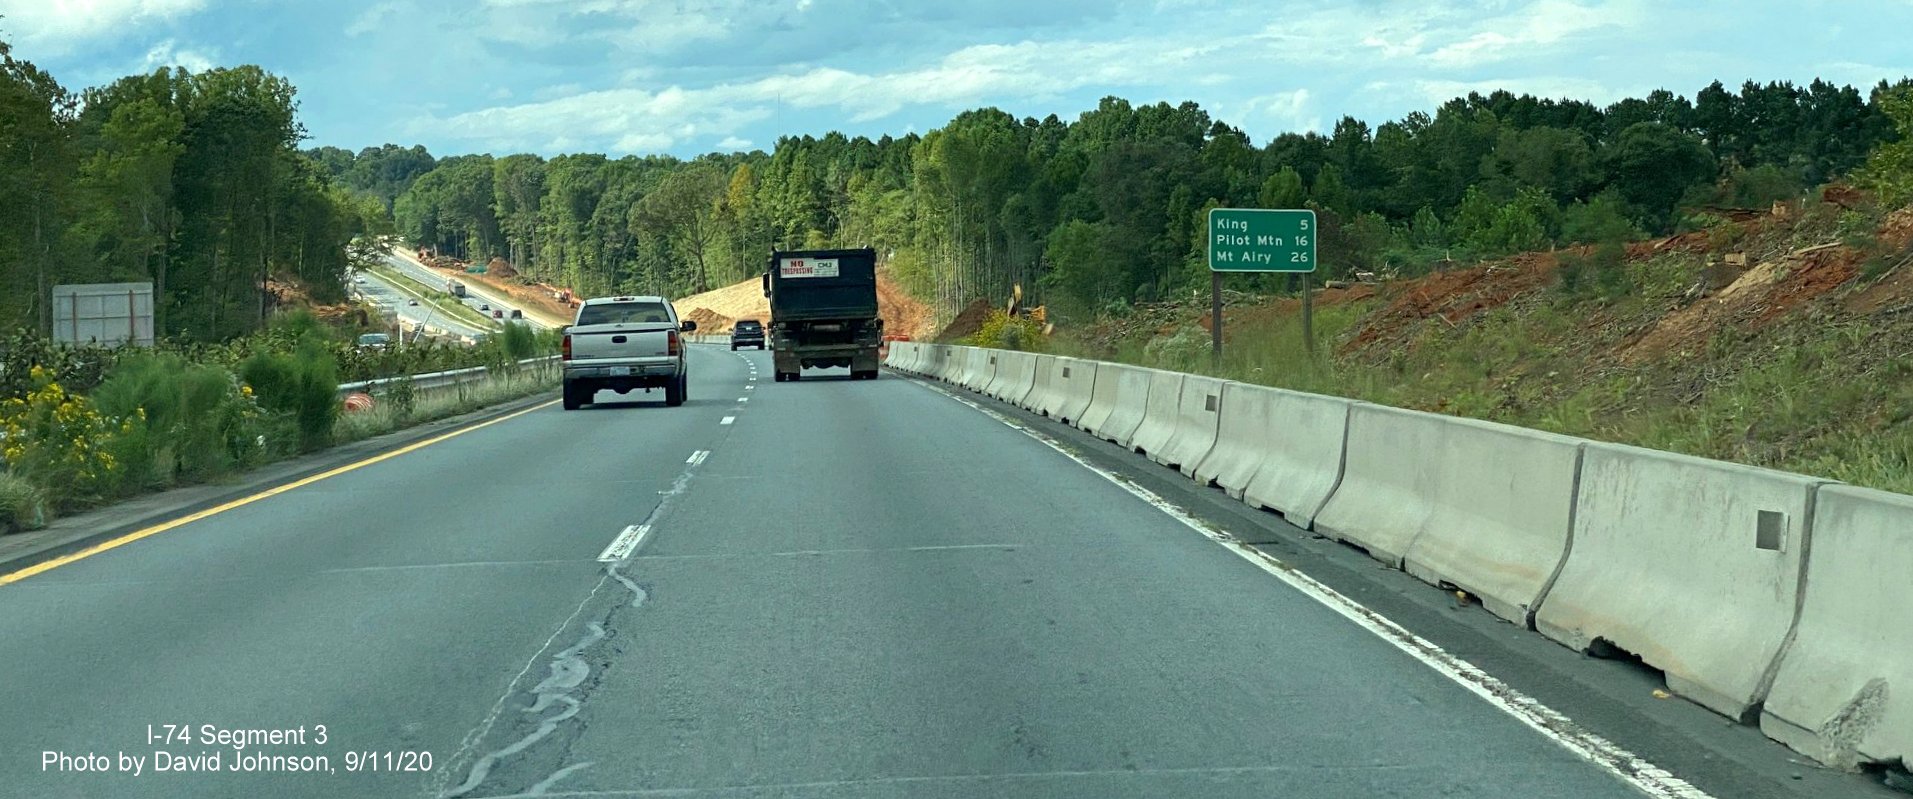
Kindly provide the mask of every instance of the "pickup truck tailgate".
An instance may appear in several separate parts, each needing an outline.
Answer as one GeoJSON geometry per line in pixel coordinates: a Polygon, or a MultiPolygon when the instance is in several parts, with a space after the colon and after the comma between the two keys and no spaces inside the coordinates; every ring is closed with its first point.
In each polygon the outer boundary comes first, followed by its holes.
{"type": "Polygon", "coordinates": [[[652,323],[624,323],[571,328],[568,332],[571,337],[571,359],[574,363],[601,360],[622,360],[648,358],[662,358],[670,355],[669,338],[675,329],[675,325],[652,323]]]}

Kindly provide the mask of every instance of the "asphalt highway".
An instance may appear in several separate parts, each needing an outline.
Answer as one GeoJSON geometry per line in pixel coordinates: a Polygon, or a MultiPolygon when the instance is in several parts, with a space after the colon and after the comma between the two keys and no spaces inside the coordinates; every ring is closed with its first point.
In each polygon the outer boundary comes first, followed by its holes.
{"type": "Polygon", "coordinates": [[[790,385],[771,382],[770,353],[693,347],[690,402],[667,409],[661,393],[599,394],[602,404],[567,413],[552,403],[0,587],[0,797],[606,796],[619,797],[1422,797],[1613,799],[1642,796],[1634,787],[1070,457],[929,387],[888,374],[873,383],[817,371],[790,385]],[[220,772],[177,771],[218,753],[220,772]],[[318,770],[231,771],[235,763],[318,770]]]}
{"type": "Polygon", "coordinates": [[[382,308],[389,308],[412,325],[424,324],[463,336],[474,337],[489,335],[490,331],[479,328],[437,311],[427,304],[411,305],[412,296],[387,282],[375,273],[367,272],[362,274],[364,283],[355,283],[354,287],[382,308]]]}
{"type": "MultiPolygon", "coordinates": [[[[490,310],[480,311],[484,307],[501,310],[507,317],[515,308],[523,313],[521,321],[536,328],[543,328],[559,326],[545,319],[537,312],[525,311],[509,299],[488,290],[470,280],[465,280],[468,295],[460,301],[475,311],[490,315],[490,310]]],[[[404,253],[393,251],[386,253],[385,264],[413,282],[418,286],[433,291],[444,291],[447,280],[446,275],[428,269],[404,253]]]]}

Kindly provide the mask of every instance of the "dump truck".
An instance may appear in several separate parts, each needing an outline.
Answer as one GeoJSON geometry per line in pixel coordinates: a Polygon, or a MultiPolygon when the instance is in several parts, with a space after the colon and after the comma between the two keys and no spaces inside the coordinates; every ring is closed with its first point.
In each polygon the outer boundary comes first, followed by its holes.
{"type": "Polygon", "coordinates": [[[879,353],[883,324],[878,315],[875,249],[866,248],[840,250],[774,251],[761,282],[771,310],[769,330],[776,382],[798,381],[803,369],[848,367],[854,379],[875,379],[879,372],[879,353]]]}
{"type": "Polygon", "coordinates": [[[462,298],[467,296],[466,288],[464,284],[455,280],[448,280],[445,291],[455,297],[462,298]]]}

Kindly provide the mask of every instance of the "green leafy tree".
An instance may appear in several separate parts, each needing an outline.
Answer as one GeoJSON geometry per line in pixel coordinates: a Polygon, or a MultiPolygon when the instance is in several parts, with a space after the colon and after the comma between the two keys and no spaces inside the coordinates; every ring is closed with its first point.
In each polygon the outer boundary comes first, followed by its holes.
{"type": "Polygon", "coordinates": [[[649,232],[665,239],[682,260],[681,267],[689,277],[694,291],[701,292],[711,289],[709,260],[720,237],[719,223],[721,207],[729,182],[723,171],[711,165],[701,165],[674,172],[664,178],[660,186],[639,203],[632,218],[632,231],[649,232]]]}
{"type": "Polygon", "coordinates": [[[1913,200],[1913,85],[1904,84],[1880,95],[1879,103],[1899,134],[1899,140],[1881,145],[1867,161],[1862,177],[1863,181],[1878,192],[1882,200],[1891,205],[1899,205],[1913,200]]]}
{"type": "Polygon", "coordinates": [[[1712,180],[1718,172],[1718,165],[1713,155],[1699,138],[1658,123],[1640,123],[1623,130],[1604,157],[1609,185],[1619,190],[1642,218],[1650,220],[1657,229],[1666,229],[1682,196],[1694,185],[1712,180]]]}
{"type": "Polygon", "coordinates": [[[1285,165],[1280,171],[1270,176],[1262,185],[1258,197],[1261,207],[1275,209],[1298,209],[1304,207],[1309,197],[1301,176],[1294,167],[1285,165]]]}

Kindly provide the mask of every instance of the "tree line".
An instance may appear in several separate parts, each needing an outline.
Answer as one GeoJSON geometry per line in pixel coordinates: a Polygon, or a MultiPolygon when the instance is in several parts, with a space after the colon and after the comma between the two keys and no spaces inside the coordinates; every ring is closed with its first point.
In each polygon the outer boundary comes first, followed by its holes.
{"type": "MultiPolygon", "coordinates": [[[[1321,216],[1324,277],[1388,271],[1409,275],[1468,258],[1678,230],[1712,207],[1758,208],[1854,170],[1873,152],[1904,153],[1892,110],[1913,108],[1908,81],[1864,90],[1824,82],[1709,85],[1689,99],[1665,90],[1605,105],[1500,92],[1468,95],[1378,126],[1346,116],[1325,133],[1284,133],[1261,145],[1193,103],[1136,105],[1112,96],[1073,120],[1017,118],[993,107],[965,112],[925,135],[782,137],[771,150],[701,156],[467,155],[436,158],[420,146],[297,149],[304,137],[291,84],[252,65],[194,73],[166,68],[74,94],[0,43],[0,326],[47,330],[53,284],[151,279],[158,289],[160,334],[191,340],[222,340],[260,328],[272,305],[270,282],[295,281],[320,300],[341,298],[356,236],[395,230],[419,244],[472,260],[507,258],[526,276],[591,293],[638,291],[684,295],[755,275],[771,248],[877,246],[894,275],[947,315],[976,297],[1000,298],[1018,284],[1039,301],[1085,312],[1185,295],[1205,285],[1203,223],[1209,207],[1314,207],[1321,216]]],[[[1272,278],[1242,278],[1250,288],[1281,288],[1272,278]]]]}
{"type": "Polygon", "coordinates": [[[123,78],[105,86],[72,92],[0,41],[0,328],[49,331],[52,319],[51,288],[64,283],[152,281],[156,292],[156,333],[185,340],[218,341],[259,329],[274,305],[268,281],[295,282],[320,300],[342,300],[348,241],[388,219],[383,208],[335,185],[328,171],[297,148],[305,133],[296,116],[295,87],[253,65],[194,73],[172,67],[123,78]]]}
{"type": "MultiPolygon", "coordinates": [[[[1378,126],[1345,116],[1327,133],[1284,133],[1262,146],[1193,103],[1136,105],[1112,96],[1075,120],[1018,118],[996,109],[969,110],[928,134],[872,139],[837,134],[781,138],[772,151],[698,157],[464,156],[439,160],[390,199],[401,234],[467,259],[506,257],[524,274],[584,291],[696,292],[756,273],[770,248],[876,245],[896,275],[947,314],[976,296],[1000,297],[1016,284],[1079,311],[1171,297],[1204,286],[1204,215],[1210,207],[1313,207],[1321,214],[1323,271],[1329,279],[1372,270],[1414,274],[1447,261],[1673,231],[1708,209],[1759,208],[1849,172],[1897,134],[1881,103],[1907,86],[1882,83],[1868,91],[1817,80],[1808,85],[1748,82],[1735,92],[1716,82],[1689,99],[1665,90],[1607,105],[1498,92],[1468,95],[1378,126]]],[[[413,170],[426,162],[418,152],[389,147],[362,152],[324,151],[318,157],[348,182],[390,193],[394,157],[413,170]]]]}

